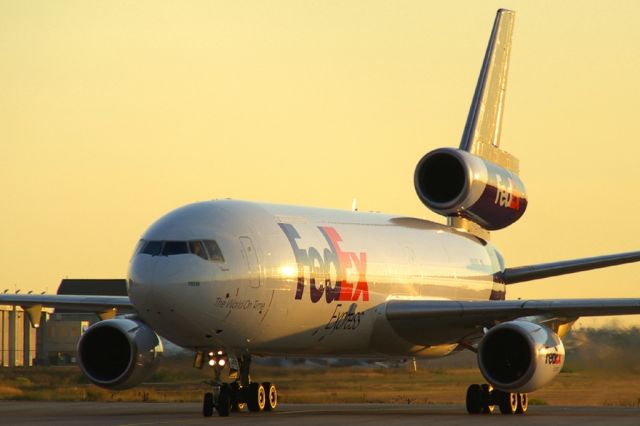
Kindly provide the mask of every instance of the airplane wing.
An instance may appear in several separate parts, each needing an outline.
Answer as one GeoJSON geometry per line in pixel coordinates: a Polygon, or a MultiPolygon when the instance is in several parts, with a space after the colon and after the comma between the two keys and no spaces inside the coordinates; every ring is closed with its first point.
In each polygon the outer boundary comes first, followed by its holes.
{"type": "Polygon", "coordinates": [[[565,299],[541,300],[476,301],[405,300],[391,300],[387,303],[386,316],[390,321],[403,320],[427,320],[431,319],[444,322],[451,320],[462,322],[474,327],[485,327],[492,326],[499,322],[530,316],[544,316],[560,318],[576,318],[582,316],[598,316],[640,314],[640,298],[623,298],[621,299],[565,299]]]}
{"type": "MultiPolygon", "coordinates": [[[[386,316],[394,329],[408,340],[418,344],[430,345],[446,343],[451,343],[451,335],[466,336],[463,340],[476,341],[482,336],[482,330],[503,322],[526,317],[535,322],[555,322],[559,324],[567,324],[582,316],[600,316],[640,314],[640,299],[557,299],[555,300],[511,300],[465,301],[421,300],[388,300],[386,308],[386,316]],[[420,330],[443,328],[444,324],[450,332],[452,327],[456,329],[455,333],[436,337],[429,341],[425,341],[420,330]]],[[[631,252],[508,268],[497,274],[496,279],[505,284],[511,284],[640,261],[640,251],[631,252]]]]}
{"type": "Polygon", "coordinates": [[[103,296],[81,295],[60,295],[6,294],[0,294],[0,305],[20,306],[28,314],[32,324],[36,327],[39,326],[40,314],[43,307],[53,308],[72,309],[77,312],[91,312],[95,313],[102,319],[114,318],[117,313],[135,313],[136,311],[130,300],[127,296],[103,296]]]}
{"type": "Polygon", "coordinates": [[[395,331],[406,339],[416,344],[425,346],[450,343],[466,343],[470,346],[481,338],[485,328],[490,328],[502,322],[518,319],[526,319],[538,323],[555,323],[554,328],[574,321],[580,316],[599,316],[640,314],[640,299],[636,298],[621,299],[570,299],[536,300],[480,301],[403,300],[388,300],[386,307],[386,317],[395,331]],[[441,329],[447,332],[440,335],[431,331],[441,329]],[[466,336],[461,339],[451,336],[466,336]],[[429,334],[428,341],[423,335],[429,334]],[[431,330],[425,334],[423,330],[431,330]]]}
{"type": "Polygon", "coordinates": [[[498,276],[499,280],[505,284],[511,284],[538,279],[567,274],[612,266],[640,261],[640,251],[629,252],[570,260],[560,261],[534,265],[507,268],[498,276]]]}

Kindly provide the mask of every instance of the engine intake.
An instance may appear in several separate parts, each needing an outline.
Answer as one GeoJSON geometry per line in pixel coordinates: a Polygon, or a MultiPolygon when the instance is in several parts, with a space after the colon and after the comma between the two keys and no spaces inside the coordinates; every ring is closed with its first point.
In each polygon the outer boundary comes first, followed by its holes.
{"type": "Polygon", "coordinates": [[[478,348],[478,364],[481,372],[487,381],[497,389],[507,392],[531,392],[542,387],[552,380],[561,370],[563,366],[565,353],[563,344],[558,335],[545,326],[525,321],[511,321],[499,325],[493,328],[485,335],[478,348]]]}
{"type": "Polygon", "coordinates": [[[444,216],[460,216],[470,220],[489,230],[501,229],[515,222],[523,215],[527,205],[527,200],[524,185],[517,175],[491,162],[462,150],[447,148],[441,148],[428,153],[419,162],[414,173],[414,185],[420,200],[433,211],[444,216]]]}
{"type": "Polygon", "coordinates": [[[125,389],[130,388],[140,383],[151,375],[157,367],[163,351],[161,340],[149,326],[139,321],[128,319],[112,319],[99,322],[90,327],[81,337],[78,344],[78,358],[81,369],[87,378],[96,385],[110,389],[125,389]]]}

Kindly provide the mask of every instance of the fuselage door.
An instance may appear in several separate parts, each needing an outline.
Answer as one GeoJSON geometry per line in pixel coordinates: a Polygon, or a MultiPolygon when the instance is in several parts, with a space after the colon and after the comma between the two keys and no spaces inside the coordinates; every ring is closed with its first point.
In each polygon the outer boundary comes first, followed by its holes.
{"type": "Polygon", "coordinates": [[[258,288],[260,285],[260,270],[258,257],[254,247],[250,238],[248,237],[239,237],[242,249],[243,255],[247,263],[248,271],[247,276],[247,280],[250,284],[251,287],[258,288]]]}

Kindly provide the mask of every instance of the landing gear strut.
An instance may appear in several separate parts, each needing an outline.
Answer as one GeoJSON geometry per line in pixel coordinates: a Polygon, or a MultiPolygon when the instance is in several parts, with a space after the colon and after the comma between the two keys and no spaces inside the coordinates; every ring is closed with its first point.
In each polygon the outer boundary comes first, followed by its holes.
{"type": "Polygon", "coordinates": [[[469,414],[489,414],[493,412],[496,405],[498,406],[502,414],[522,414],[526,413],[528,406],[528,398],[526,393],[511,393],[495,390],[489,385],[483,385],[473,384],[467,389],[466,402],[466,407],[469,414]]]}
{"type": "Polygon", "coordinates": [[[231,412],[238,412],[243,410],[245,405],[250,412],[271,411],[277,407],[278,401],[277,389],[275,385],[267,382],[263,383],[251,382],[249,374],[251,360],[251,356],[242,356],[238,361],[238,378],[233,383],[223,383],[221,380],[221,372],[225,363],[220,364],[219,362],[211,364],[215,369],[215,379],[209,383],[213,386],[213,392],[206,392],[203,399],[203,416],[208,417],[212,416],[215,409],[221,417],[229,416],[231,412]]]}

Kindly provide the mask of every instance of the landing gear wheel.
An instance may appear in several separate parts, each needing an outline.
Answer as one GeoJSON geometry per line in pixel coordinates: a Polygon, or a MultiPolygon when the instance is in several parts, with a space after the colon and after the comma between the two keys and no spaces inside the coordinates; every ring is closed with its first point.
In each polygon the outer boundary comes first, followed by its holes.
{"type": "Polygon", "coordinates": [[[258,412],[264,410],[266,403],[266,398],[265,389],[262,384],[258,383],[252,383],[248,385],[247,394],[247,404],[249,411],[254,412],[258,412]]]}
{"type": "Polygon", "coordinates": [[[518,394],[516,393],[501,392],[499,396],[499,406],[500,410],[503,415],[510,415],[515,414],[518,407],[518,394]]]}
{"type": "Polygon", "coordinates": [[[203,407],[202,412],[204,417],[210,417],[213,415],[214,407],[214,402],[213,393],[209,392],[204,394],[203,403],[203,407]]]}
{"type": "Polygon", "coordinates": [[[495,405],[489,403],[492,399],[493,387],[488,384],[481,385],[482,394],[481,392],[482,398],[482,414],[493,414],[495,407],[495,405]]]}
{"type": "Polygon", "coordinates": [[[468,387],[466,395],[466,407],[469,414],[481,414],[483,406],[482,389],[479,384],[473,384],[468,387]]]}
{"type": "Polygon", "coordinates": [[[245,408],[246,404],[239,401],[240,395],[240,386],[238,382],[234,382],[230,384],[231,392],[231,412],[240,412],[245,408]]]}
{"type": "Polygon", "coordinates": [[[525,393],[519,393],[518,396],[518,403],[516,411],[517,414],[525,414],[527,410],[528,406],[528,395],[525,393]]]}
{"type": "Polygon", "coordinates": [[[231,389],[229,385],[225,383],[221,387],[216,406],[219,416],[224,417],[229,416],[231,409],[231,389]]]}
{"type": "Polygon", "coordinates": [[[278,399],[277,390],[275,385],[268,382],[262,384],[266,394],[266,403],[264,409],[266,411],[271,411],[276,409],[278,403],[278,399]]]}

